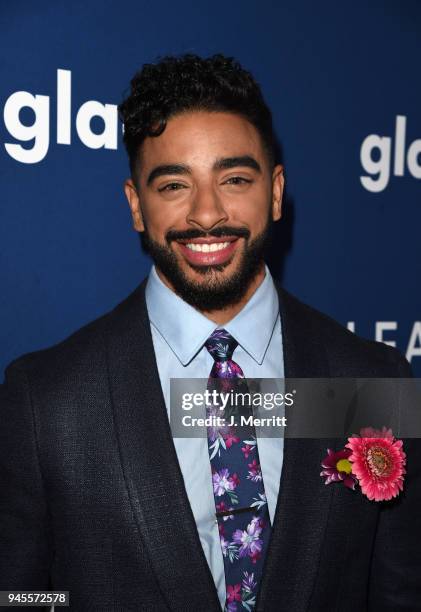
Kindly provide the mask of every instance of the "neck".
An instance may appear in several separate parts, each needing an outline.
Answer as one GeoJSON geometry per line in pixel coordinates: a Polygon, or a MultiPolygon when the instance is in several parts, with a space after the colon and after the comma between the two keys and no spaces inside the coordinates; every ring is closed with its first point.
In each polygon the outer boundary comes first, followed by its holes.
{"type": "Polygon", "coordinates": [[[265,269],[263,261],[262,265],[258,273],[250,284],[244,296],[239,302],[225,308],[211,311],[201,311],[203,315],[219,325],[223,325],[230,321],[238,314],[251,298],[252,296],[263,281],[265,277],[265,269]]]}
{"type": "MultiPolygon", "coordinates": [[[[238,314],[251,298],[254,293],[263,281],[265,277],[265,266],[263,260],[261,266],[261,267],[248,288],[242,299],[238,302],[222,309],[210,310],[199,310],[202,314],[212,321],[219,325],[224,325],[238,314]]],[[[174,291],[174,288],[162,274],[158,268],[156,268],[158,275],[161,279],[170,289],[174,291]]]]}

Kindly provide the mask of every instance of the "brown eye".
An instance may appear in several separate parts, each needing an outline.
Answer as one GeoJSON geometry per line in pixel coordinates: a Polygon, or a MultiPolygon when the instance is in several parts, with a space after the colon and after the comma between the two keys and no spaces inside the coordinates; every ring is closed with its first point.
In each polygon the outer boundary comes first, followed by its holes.
{"type": "Polygon", "coordinates": [[[172,182],[174,183],[170,183],[158,189],[158,192],[169,191],[175,191],[185,187],[182,185],[183,184],[172,182]]]}
{"type": "Polygon", "coordinates": [[[246,183],[251,183],[252,181],[243,177],[232,177],[226,181],[227,184],[238,185],[246,183]]]}

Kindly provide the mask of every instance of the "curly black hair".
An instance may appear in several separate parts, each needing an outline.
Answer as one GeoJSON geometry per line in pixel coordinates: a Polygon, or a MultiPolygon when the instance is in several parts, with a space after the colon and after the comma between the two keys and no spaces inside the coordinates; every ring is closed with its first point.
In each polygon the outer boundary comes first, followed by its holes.
{"type": "Polygon", "coordinates": [[[124,124],[124,141],[128,155],[132,177],[136,176],[135,170],[141,145],[146,137],[160,135],[165,129],[167,120],[175,115],[191,110],[204,110],[214,112],[230,112],[243,116],[259,131],[271,166],[275,163],[275,140],[273,132],[271,112],[265,102],[259,86],[251,74],[247,71],[233,58],[218,54],[208,58],[202,58],[193,54],[186,54],[181,56],[166,56],[154,64],[145,64],[132,80],[129,96],[119,105],[120,117],[124,124]]]}

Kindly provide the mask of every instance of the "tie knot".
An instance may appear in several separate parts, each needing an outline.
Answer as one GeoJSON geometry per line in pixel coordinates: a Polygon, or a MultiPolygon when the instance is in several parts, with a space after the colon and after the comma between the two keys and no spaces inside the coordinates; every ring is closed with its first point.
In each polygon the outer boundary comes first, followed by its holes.
{"type": "Polygon", "coordinates": [[[232,359],[232,356],[234,351],[238,345],[238,343],[226,329],[217,329],[210,336],[205,343],[205,346],[216,362],[224,362],[232,359]]]}

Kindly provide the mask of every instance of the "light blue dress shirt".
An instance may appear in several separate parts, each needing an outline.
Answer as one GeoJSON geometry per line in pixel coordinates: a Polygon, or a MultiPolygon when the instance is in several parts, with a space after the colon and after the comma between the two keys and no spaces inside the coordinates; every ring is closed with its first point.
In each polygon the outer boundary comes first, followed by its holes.
{"type": "MultiPolygon", "coordinates": [[[[208,378],[214,361],[203,344],[218,325],[206,317],[184,301],[164,284],[153,267],[148,278],[146,290],[146,300],[159,376],[168,413],[170,405],[170,378],[208,378]]],[[[238,342],[233,358],[241,367],[246,378],[284,378],[284,365],[278,295],[267,266],[265,278],[247,303],[235,317],[223,326],[238,342]]],[[[215,583],[222,609],[225,605],[226,591],[223,559],[215,513],[215,505],[212,485],[211,470],[206,438],[174,438],[175,447],[186,489],[196,523],[200,540],[215,583]]],[[[283,457],[283,437],[260,437],[256,429],[260,461],[270,517],[272,525],[278,496],[283,457]]]]}

